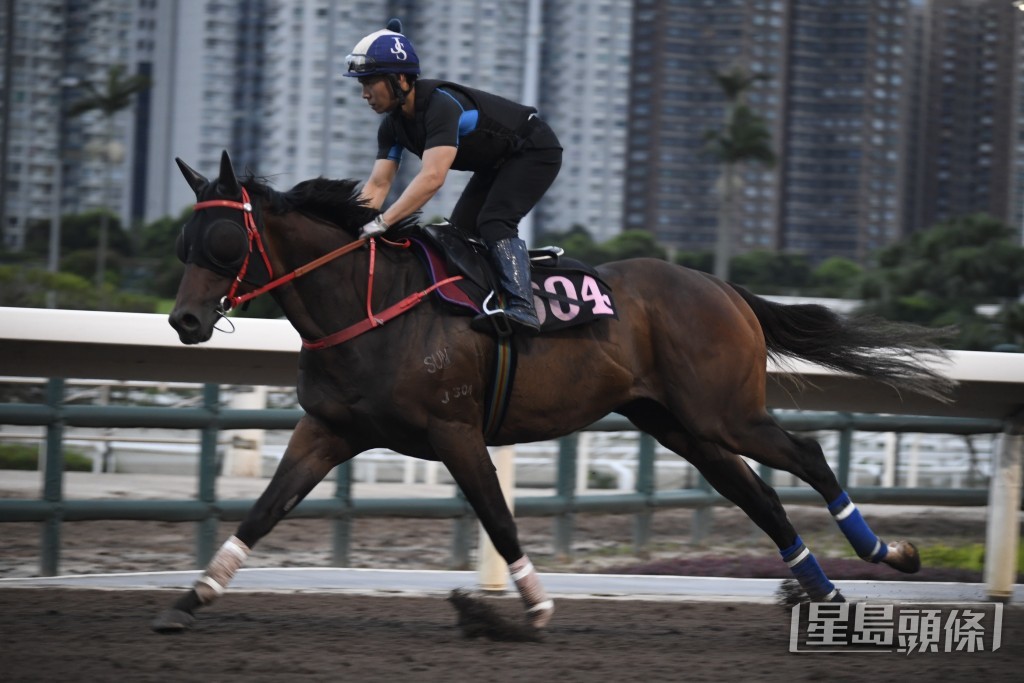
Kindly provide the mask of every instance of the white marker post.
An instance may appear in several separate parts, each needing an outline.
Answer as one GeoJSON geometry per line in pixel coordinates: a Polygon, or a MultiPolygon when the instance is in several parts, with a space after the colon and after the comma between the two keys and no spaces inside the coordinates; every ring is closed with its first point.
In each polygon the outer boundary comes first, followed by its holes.
{"type": "MultiPolygon", "coordinates": [[[[230,441],[224,461],[223,475],[240,477],[262,477],[262,454],[264,443],[264,429],[242,429],[229,431],[230,441]]],[[[246,390],[238,389],[230,401],[231,409],[262,410],[266,408],[267,394],[267,386],[253,386],[246,390]]]]}
{"type": "Polygon", "coordinates": [[[999,441],[1000,445],[995,455],[990,484],[985,554],[984,577],[988,598],[998,601],[1009,601],[1012,596],[1016,579],[1017,551],[1019,540],[1019,513],[1021,501],[1022,455],[1024,448],[1024,414],[1019,413],[1008,421],[999,441]]]}

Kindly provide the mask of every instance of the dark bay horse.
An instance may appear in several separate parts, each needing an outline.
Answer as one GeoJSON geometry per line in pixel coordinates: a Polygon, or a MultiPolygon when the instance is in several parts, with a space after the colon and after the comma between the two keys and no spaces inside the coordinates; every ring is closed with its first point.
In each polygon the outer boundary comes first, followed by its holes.
{"type": "MultiPolygon", "coordinates": [[[[308,180],[283,193],[250,179],[239,181],[225,151],[217,178],[210,180],[176,160],[197,198],[194,215],[183,227],[177,250],[187,267],[169,320],[184,344],[205,343],[226,311],[248,296],[269,290],[304,340],[297,385],[298,399],[304,411],[275,475],[233,537],[224,543],[194,587],[152,623],[160,632],[188,628],[196,609],[220,596],[253,547],[333,468],[370,448],[384,447],[410,456],[443,462],[465,495],[509,569],[524,602],[529,623],[542,628],[551,618],[554,608],[522,547],[487,450],[483,426],[488,370],[497,345],[495,337],[470,329],[470,318],[448,315],[427,291],[431,283],[415,255],[398,241],[357,239],[358,229],[376,214],[361,204],[355,181],[308,180]]],[[[603,318],[588,325],[518,340],[518,372],[501,429],[489,440],[492,445],[554,439],[581,429],[615,411],[693,464],[718,492],[740,507],[771,538],[805,591],[818,602],[844,600],[792,527],[777,495],[737,453],[807,481],[820,494],[859,557],[912,573],[921,566],[916,549],[908,542],[883,543],[871,530],[834,475],[815,441],[784,431],[765,409],[767,356],[802,359],[940,398],[951,384],[924,364],[920,356],[937,353],[933,331],[893,323],[841,318],[822,306],[774,304],[706,274],[657,260],[635,259],[601,265],[599,273],[615,292],[619,319],[603,318]]]]}

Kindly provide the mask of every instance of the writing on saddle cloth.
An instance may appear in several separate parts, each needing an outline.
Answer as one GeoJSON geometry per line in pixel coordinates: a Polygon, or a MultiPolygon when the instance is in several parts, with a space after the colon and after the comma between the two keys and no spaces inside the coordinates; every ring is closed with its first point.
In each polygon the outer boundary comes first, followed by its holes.
{"type": "MultiPolygon", "coordinates": [[[[588,323],[600,318],[618,318],[611,290],[593,268],[576,260],[561,256],[553,250],[539,250],[531,253],[531,274],[535,305],[542,332],[556,330],[588,323]]],[[[458,312],[475,316],[483,311],[483,302],[490,293],[497,290],[496,281],[482,244],[473,243],[460,231],[448,224],[423,226],[410,238],[434,283],[453,275],[464,275],[463,279],[435,290],[438,295],[458,312]]],[[[497,305],[490,302],[489,309],[497,305]]]]}

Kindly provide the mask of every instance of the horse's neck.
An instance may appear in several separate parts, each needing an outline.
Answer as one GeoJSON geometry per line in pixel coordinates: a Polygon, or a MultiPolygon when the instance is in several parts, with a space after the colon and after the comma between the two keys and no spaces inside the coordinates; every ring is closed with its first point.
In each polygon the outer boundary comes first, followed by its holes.
{"type": "MultiPolygon", "coordinates": [[[[292,285],[274,289],[274,296],[286,316],[303,338],[319,339],[367,317],[367,294],[371,284],[370,271],[371,251],[366,246],[342,255],[294,280],[292,285]]],[[[301,227],[281,222],[267,223],[267,233],[272,236],[274,265],[277,277],[289,273],[344,245],[345,239],[339,229],[306,220],[301,227]]],[[[415,256],[404,250],[382,244],[378,243],[373,258],[372,309],[376,312],[414,291],[426,277],[414,264],[415,256]]]]}

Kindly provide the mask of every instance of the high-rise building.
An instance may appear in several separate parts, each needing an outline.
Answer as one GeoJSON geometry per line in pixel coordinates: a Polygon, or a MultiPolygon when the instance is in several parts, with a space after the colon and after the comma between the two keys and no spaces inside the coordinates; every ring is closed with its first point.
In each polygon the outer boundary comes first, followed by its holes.
{"type": "Polygon", "coordinates": [[[4,99],[0,117],[0,212],[4,245],[16,251],[22,247],[29,224],[48,221],[59,215],[102,209],[113,211],[128,225],[141,219],[146,175],[138,164],[145,159],[149,137],[149,90],[136,96],[133,106],[109,113],[97,108],[71,116],[69,105],[106,94],[115,68],[122,69],[118,78],[126,79],[137,73],[148,76],[152,60],[156,0],[8,0],[0,5],[0,36],[4,99]]]}
{"type": "Polygon", "coordinates": [[[899,238],[902,231],[902,192],[905,175],[906,92],[908,32],[906,0],[851,0],[841,3],[825,3],[814,0],[793,0],[787,33],[790,37],[788,75],[784,96],[786,100],[786,130],[780,143],[786,154],[780,170],[783,176],[779,248],[808,254],[816,261],[835,255],[863,261],[869,253],[899,238]]]}
{"type": "Polygon", "coordinates": [[[1021,13],[1009,0],[931,0],[926,18],[929,44],[924,67],[926,83],[921,93],[922,109],[919,123],[924,133],[922,175],[922,200],[919,221],[910,228],[924,228],[960,215],[983,212],[1020,226],[1024,165],[1020,133],[1024,131],[1024,124],[1020,120],[1022,90],[1021,13]]]}
{"type": "MultiPolygon", "coordinates": [[[[1024,111],[1024,14],[1009,0],[571,0],[458,0],[433,4],[403,0],[0,0],[0,225],[6,247],[20,249],[27,225],[56,215],[110,206],[130,225],[178,213],[194,199],[172,161],[179,156],[203,173],[215,173],[222,148],[230,150],[238,173],[253,172],[282,190],[315,175],[363,180],[373,166],[379,117],[364,104],[358,83],[344,76],[344,58],[359,39],[398,15],[421,58],[424,77],[455,81],[537,106],[565,147],[562,173],[531,217],[539,229],[559,231],[581,223],[600,241],[628,227],[650,230],[665,246],[694,251],[712,250],[719,218],[719,163],[705,151],[707,131],[722,129],[727,102],[713,74],[738,68],[765,76],[746,92],[746,100],[771,130],[779,162],[774,168],[748,163],[733,210],[734,253],[760,248],[804,252],[817,261],[835,255],[859,259],[903,234],[955,215],[982,210],[1024,226],[1024,150],[1020,112],[1024,111]],[[110,118],[97,111],[67,118],[67,106],[106,79],[114,66],[152,78],[152,87],[110,118]]],[[[424,218],[449,215],[469,175],[456,172],[423,211],[424,218]]],[[[419,170],[419,160],[406,154],[391,200],[419,170]]]]}
{"type": "MultiPolygon", "coordinates": [[[[632,80],[626,177],[625,228],[648,229],[665,245],[691,251],[707,251],[713,249],[719,206],[717,191],[721,170],[716,160],[705,150],[705,134],[723,127],[727,101],[714,75],[739,70],[769,78],[756,83],[747,95],[747,103],[765,119],[778,145],[783,135],[782,116],[786,83],[788,3],[759,0],[724,0],[718,3],[701,0],[635,0],[630,69],[632,80]]],[[[735,209],[737,250],[778,247],[779,175],[753,164],[743,172],[742,202],[735,209]]]]}
{"type": "Polygon", "coordinates": [[[46,221],[59,207],[60,198],[56,190],[60,175],[58,155],[61,81],[65,69],[63,44],[67,32],[63,0],[53,0],[28,3],[8,1],[0,3],[0,84],[3,96],[0,102],[0,224],[4,247],[17,251],[23,247],[28,226],[32,221],[46,221]]]}
{"type": "Polygon", "coordinates": [[[734,252],[756,249],[782,249],[805,253],[818,260],[837,255],[856,259],[900,235],[901,140],[904,130],[903,92],[906,0],[851,0],[839,4],[814,0],[730,0],[712,3],[701,0],[636,0],[632,66],[634,75],[627,182],[627,227],[650,227],[662,242],[686,250],[707,251],[713,247],[719,217],[721,165],[705,149],[705,134],[722,127],[727,101],[713,74],[739,70],[768,77],[751,86],[746,102],[763,118],[772,132],[779,162],[773,170],[753,162],[743,166],[741,190],[734,206],[734,252]]]}
{"type": "Polygon", "coordinates": [[[260,174],[267,175],[278,189],[286,189],[303,180],[318,177],[365,179],[371,170],[376,152],[377,117],[363,102],[358,81],[343,76],[347,69],[345,58],[364,35],[383,27],[384,3],[333,2],[328,0],[267,0],[267,10],[263,20],[266,33],[262,56],[263,97],[259,107],[262,132],[255,164],[260,174]]]}
{"type": "Polygon", "coordinates": [[[542,79],[539,103],[541,114],[558,134],[564,148],[562,169],[551,190],[539,206],[540,222],[548,230],[564,231],[577,224],[584,226],[597,241],[604,241],[622,231],[630,82],[637,74],[630,66],[632,11],[630,4],[613,0],[567,0],[559,3],[546,3],[543,20],[542,79]]]}
{"type": "MultiPolygon", "coordinates": [[[[196,199],[174,164],[174,158],[180,158],[202,174],[216,173],[222,148],[232,152],[237,116],[246,114],[235,103],[253,101],[249,93],[258,93],[262,81],[240,80],[240,69],[252,63],[238,52],[246,22],[246,9],[255,1],[194,3],[177,0],[156,0],[156,23],[160,30],[156,32],[152,70],[153,88],[149,121],[150,134],[146,164],[147,184],[145,214],[147,220],[178,214],[196,199]]],[[[236,159],[243,166],[254,161],[243,154],[236,159]]]]}
{"type": "Polygon", "coordinates": [[[1011,21],[1015,24],[1015,43],[1012,50],[1015,71],[1013,79],[1014,89],[1014,98],[1012,105],[1014,109],[1013,120],[1018,122],[1011,132],[1013,136],[1012,146],[1014,155],[1011,171],[1011,224],[1020,228],[1021,244],[1024,244],[1024,130],[1024,124],[1020,118],[1024,113],[1024,3],[1014,1],[1014,5],[1019,11],[1011,21]]]}

